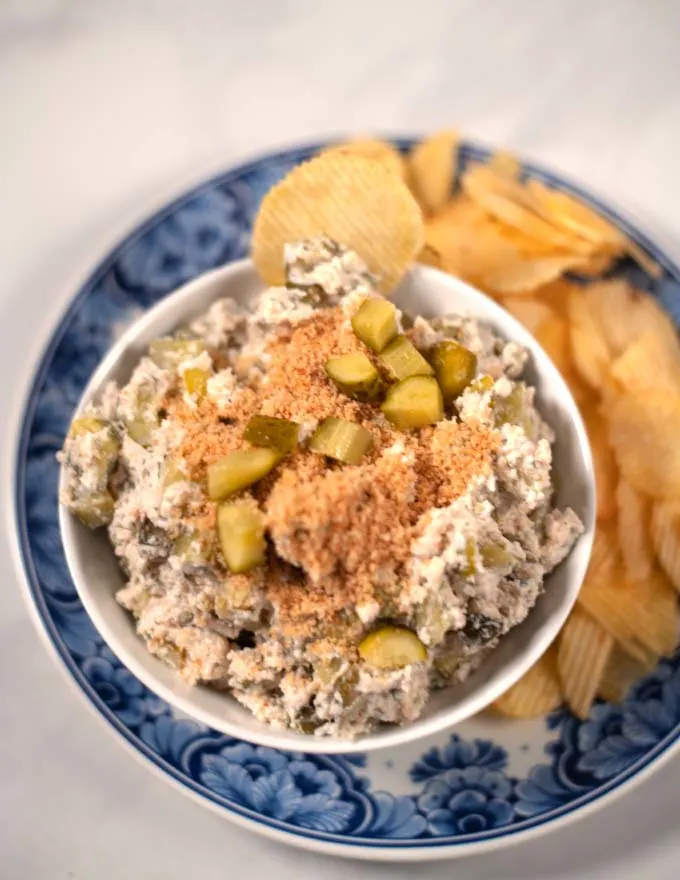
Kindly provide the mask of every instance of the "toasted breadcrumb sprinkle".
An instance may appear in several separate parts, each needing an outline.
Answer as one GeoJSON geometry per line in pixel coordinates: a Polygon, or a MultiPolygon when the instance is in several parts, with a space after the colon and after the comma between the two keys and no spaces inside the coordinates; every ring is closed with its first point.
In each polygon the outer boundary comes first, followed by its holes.
{"type": "Polygon", "coordinates": [[[445,422],[435,429],[404,439],[405,454],[386,452],[373,462],[351,468],[327,470],[312,479],[300,480],[292,469],[282,474],[274,486],[267,502],[267,517],[269,529],[278,551],[289,562],[304,569],[308,575],[306,591],[290,590],[283,604],[280,589],[277,594],[280,609],[291,622],[312,610],[324,615],[332,614],[351,605],[370,602],[376,595],[382,600],[396,592],[411,552],[411,544],[421,528],[423,515],[433,507],[447,504],[464,493],[473,477],[491,472],[491,461],[497,440],[488,429],[476,425],[445,422]]]}
{"type": "MultiPolygon", "coordinates": [[[[204,481],[207,467],[228,453],[244,446],[243,433],[248,420],[257,413],[300,421],[336,417],[359,423],[373,434],[374,446],[358,466],[344,466],[332,463],[302,445],[266,478],[251,489],[263,510],[279,560],[272,554],[265,590],[275,612],[271,626],[291,637],[329,638],[340,628],[347,650],[352,650],[352,627],[354,605],[378,599],[383,604],[399,591],[412,545],[430,508],[447,505],[465,492],[473,478],[491,473],[492,457],[497,447],[497,434],[481,424],[444,421],[415,433],[396,432],[375,406],[354,401],[339,392],[325,374],[324,364],[330,357],[359,350],[376,359],[348,327],[341,309],[323,310],[285,333],[278,332],[267,349],[270,359],[265,378],[256,388],[244,387],[222,408],[206,398],[193,410],[179,396],[167,401],[168,413],[185,430],[177,454],[193,480],[204,481]]],[[[191,517],[197,528],[214,529],[217,505],[209,501],[191,517]]]]}

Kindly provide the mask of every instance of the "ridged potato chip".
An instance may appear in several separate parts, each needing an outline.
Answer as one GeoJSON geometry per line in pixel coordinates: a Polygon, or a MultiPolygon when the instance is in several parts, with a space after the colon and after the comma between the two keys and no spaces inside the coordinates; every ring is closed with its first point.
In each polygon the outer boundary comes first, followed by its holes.
{"type": "Polygon", "coordinates": [[[652,277],[660,277],[660,268],[636,243],[629,239],[612,224],[581,202],[564,192],[550,189],[536,180],[528,182],[528,188],[535,199],[550,215],[552,221],[565,231],[570,231],[602,248],[610,248],[616,256],[626,252],[652,277]]]}
{"type": "Polygon", "coordinates": [[[356,154],[380,162],[388,169],[403,179],[407,177],[406,161],[400,152],[392,145],[382,140],[368,138],[351,140],[343,143],[333,145],[322,150],[321,154],[340,151],[340,152],[356,154]]]}
{"type": "MultiPolygon", "coordinates": [[[[462,189],[475,193],[474,200],[482,204],[487,196],[500,198],[517,206],[523,207],[533,215],[545,220],[551,215],[545,211],[524,183],[519,180],[519,167],[515,165],[515,173],[509,173],[512,168],[512,160],[499,158],[498,154],[486,164],[473,164],[469,165],[461,181],[462,189]]],[[[511,228],[522,228],[513,223],[508,223],[511,228]]],[[[495,213],[489,209],[490,214],[495,217],[495,213]]],[[[512,217],[518,216],[513,212],[512,217]]]]}
{"type": "Polygon", "coordinates": [[[652,650],[638,634],[639,622],[637,617],[640,605],[639,592],[627,582],[620,557],[617,535],[610,530],[598,525],[588,570],[578,598],[578,605],[586,611],[606,629],[626,652],[644,664],[650,662],[650,657],[661,652],[652,650]]]}
{"type": "Polygon", "coordinates": [[[414,262],[424,243],[424,228],[421,210],[404,182],[380,162],[352,153],[333,151],[318,156],[294,169],[265,196],[255,221],[252,238],[252,257],[260,275],[270,285],[285,283],[283,252],[285,244],[324,234],[358,253],[378,277],[381,290],[386,293],[392,290],[414,262]]]}
{"type": "Polygon", "coordinates": [[[677,594],[663,573],[655,569],[645,581],[632,581],[626,578],[621,567],[608,581],[587,577],[579,595],[579,604],[611,634],[625,651],[643,663],[650,663],[650,655],[667,656],[673,653],[677,639],[677,594]]]}
{"type": "MultiPolygon", "coordinates": [[[[514,246],[522,260],[542,258],[550,258],[570,256],[563,253],[556,254],[556,248],[549,243],[531,236],[517,228],[504,224],[488,214],[488,222],[493,224],[503,239],[514,246]]],[[[580,267],[583,257],[574,260],[580,267]]]]}
{"type": "Polygon", "coordinates": [[[597,399],[591,386],[584,382],[574,369],[563,375],[563,376],[572,394],[580,409],[594,406],[593,403],[597,399]]]}
{"type": "Polygon", "coordinates": [[[575,272],[578,276],[588,279],[593,279],[598,278],[607,273],[613,266],[620,255],[620,252],[609,249],[603,249],[580,263],[575,272]]]}
{"type": "Polygon", "coordinates": [[[457,132],[448,130],[436,133],[416,145],[409,154],[407,162],[407,179],[414,195],[425,212],[432,214],[440,210],[450,198],[457,170],[457,151],[460,138],[457,132]]]}
{"type": "Polygon", "coordinates": [[[595,475],[597,507],[596,512],[598,521],[604,522],[613,520],[617,513],[617,504],[616,491],[618,480],[618,470],[608,436],[608,426],[595,407],[589,406],[581,409],[592,451],[595,475]]]}
{"type": "Polygon", "coordinates": [[[417,258],[417,262],[422,264],[431,266],[435,268],[442,269],[443,267],[443,259],[440,253],[430,244],[426,243],[421,250],[417,258]]]}
{"type": "Polygon", "coordinates": [[[592,307],[589,290],[574,286],[569,290],[568,303],[568,315],[570,322],[571,351],[574,364],[581,377],[596,389],[601,387],[609,372],[612,356],[599,319],[592,307]]]}
{"type": "Polygon", "coordinates": [[[651,532],[653,544],[660,564],[676,590],[680,593],[680,501],[667,501],[663,502],[656,502],[653,507],[651,523],[651,532]]]}
{"type": "Polygon", "coordinates": [[[616,499],[618,510],[618,521],[619,543],[626,575],[632,580],[642,580],[650,576],[654,563],[654,554],[649,526],[651,514],[651,499],[634,489],[625,479],[620,479],[616,491],[616,499]]]}
{"type": "Polygon", "coordinates": [[[532,294],[538,299],[547,303],[563,317],[567,316],[567,308],[570,291],[574,288],[580,289],[581,286],[563,278],[559,278],[554,281],[540,287],[532,294]]]}
{"type": "Polygon", "coordinates": [[[612,377],[619,385],[622,392],[634,393],[652,391],[666,386],[671,393],[680,393],[680,347],[675,340],[669,345],[664,335],[661,340],[655,332],[646,332],[630,344],[611,365],[610,372],[612,377]]]}
{"type": "Polygon", "coordinates": [[[566,320],[558,315],[554,315],[539,326],[534,335],[539,343],[547,353],[564,377],[571,373],[573,366],[573,361],[571,353],[569,325],[566,320]]]}
{"type": "Polygon", "coordinates": [[[678,643],[679,621],[678,613],[677,594],[667,575],[659,568],[655,568],[644,581],[631,582],[634,589],[639,591],[644,608],[644,612],[641,618],[640,637],[653,652],[665,657],[673,655],[678,643]]]}
{"type": "Polygon", "coordinates": [[[502,271],[502,267],[520,260],[517,249],[502,237],[481,209],[465,197],[458,196],[448,202],[438,214],[426,221],[426,243],[441,255],[444,270],[480,287],[485,288],[485,277],[494,271],[502,271]]]}
{"type": "Polygon", "coordinates": [[[632,287],[625,279],[612,279],[591,284],[587,289],[589,304],[601,327],[608,345],[614,357],[619,355],[642,336],[651,332],[660,344],[677,348],[677,332],[670,318],[651,295],[632,287]]]}
{"type": "Polygon", "coordinates": [[[625,243],[626,251],[637,264],[652,278],[659,278],[662,274],[662,269],[636,242],[631,239],[626,238],[625,243]]]}
{"type": "Polygon", "coordinates": [[[615,643],[602,674],[597,694],[604,700],[618,703],[625,699],[631,687],[644,676],[652,671],[658,661],[657,657],[651,655],[648,663],[644,664],[629,655],[615,643]]]}
{"type": "Polygon", "coordinates": [[[595,533],[587,575],[589,579],[596,581],[604,580],[608,582],[620,574],[620,552],[616,533],[611,527],[598,525],[595,533]]]}
{"type": "Polygon", "coordinates": [[[496,151],[489,159],[486,167],[505,178],[518,179],[521,169],[519,161],[510,153],[503,151],[496,151]]]}
{"type": "Polygon", "coordinates": [[[540,716],[559,707],[563,701],[557,671],[556,647],[552,646],[520,680],[493,703],[492,707],[502,715],[518,719],[525,719],[540,716]]]}
{"type": "Polygon", "coordinates": [[[560,683],[566,702],[573,713],[582,719],[586,719],[597,694],[603,673],[610,656],[614,643],[612,636],[595,620],[585,611],[577,606],[572,611],[558,638],[557,661],[560,683]]]}
{"type": "Polygon", "coordinates": [[[621,472],[635,489],[660,499],[680,497],[680,445],[677,440],[680,435],[680,394],[671,394],[664,390],[653,391],[622,395],[607,402],[607,411],[610,438],[621,472]]]}
{"type": "Polygon", "coordinates": [[[501,295],[532,295],[536,289],[557,279],[570,270],[578,268],[581,259],[578,255],[568,254],[553,256],[541,256],[530,258],[519,256],[512,261],[498,262],[496,266],[491,267],[484,273],[484,282],[492,290],[501,295]]]}
{"type": "Polygon", "coordinates": [[[605,245],[618,246],[623,251],[621,234],[617,228],[568,194],[562,191],[551,189],[537,180],[530,180],[527,185],[530,192],[535,199],[544,209],[559,227],[599,246],[605,245]]]}
{"type": "Polygon", "coordinates": [[[479,165],[473,167],[462,176],[461,185],[464,192],[492,216],[504,223],[541,242],[571,254],[579,254],[586,257],[592,255],[594,249],[591,243],[577,236],[561,231],[533,210],[535,205],[530,193],[519,183],[509,178],[493,174],[491,169],[479,165]]]}
{"type": "Polygon", "coordinates": [[[521,298],[505,298],[502,302],[503,307],[519,321],[528,331],[534,335],[541,325],[555,316],[555,312],[550,306],[543,302],[529,297],[523,297],[521,298]]]}

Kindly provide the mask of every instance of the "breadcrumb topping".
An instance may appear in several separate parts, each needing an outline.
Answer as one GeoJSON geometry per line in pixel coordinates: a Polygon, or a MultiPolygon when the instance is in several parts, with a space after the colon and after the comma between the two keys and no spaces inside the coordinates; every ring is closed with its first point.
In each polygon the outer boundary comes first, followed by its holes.
{"type": "MultiPolygon", "coordinates": [[[[325,375],[324,364],[330,357],[359,350],[376,359],[351,331],[340,308],[323,310],[284,333],[279,330],[266,349],[271,358],[264,381],[255,388],[242,388],[224,406],[206,398],[193,410],[178,398],[168,401],[168,410],[185,431],[177,453],[193,480],[204,481],[207,466],[244,445],[243,432],[249,418],[258,413],[299,421],[319,422],[330,415],[359,423],[373,434],[375,444],[359,466],[340,466],[301,446],[251,491],[261,505],[277,555],[289,565],[273,565],[265,590],[275,610],[274,624],[287,634],[308,638],[343,617],[343,630],[347,636],[347,606],[368,605],[378,599],[382,604],[398,592],[413,541],[423,527],[422,516],[432,508],[446,505],[464,493],[474,478],[491,472],[492,456],[498,445],[498,433],[476,422],[444,421],[415,433],[397,432],[374,406],[352,400],[338,391],[325,375]]],[[[216,504],[208,501],[192,520],[198,528],[214,528],[216,504]]]]}

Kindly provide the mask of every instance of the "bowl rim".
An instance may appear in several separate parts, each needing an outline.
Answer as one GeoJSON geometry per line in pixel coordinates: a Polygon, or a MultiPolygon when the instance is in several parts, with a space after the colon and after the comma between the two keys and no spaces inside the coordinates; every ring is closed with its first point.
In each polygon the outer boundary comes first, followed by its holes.
{"type": "MultiPolygon", "coordinates": [[[[99,606],[85,578],[79,575],[78,555],[75,550],[74,531],[77,526],[71,514],[60,504],[58,512],[59,528],[69,572],[84,608],[105,642],[134,676],[156,695],[190,717],[222,733],[266,747],[320,754],[343,754],[362,753],[412,743],[451,728],[484,709],[517,681],[539,658],[556,638],[576,600],[586,571],[594,537],[596,495],[592,454],[581,414],[568,386],[546,353],[530,333],[504,308],[468,283],[434,268],[419,265],[412,270],[437,279],[475,299],[484,299],[486,309],[497,315],[512,332],[511,338],[540,353],[545,360],[540,370],[559,391],[560,406],[567,409],[578,441],[578,453],[587,482],[586,508],[582,517],[586,527],[579,539],[586,546],[581,566],[572,579],[573,583],[562,602],[528,643],[481,688],[465,699],[464,711],[442,710],[438,717],[418,719],[401,727],[386,727],[378,731],[352,740],[326,736],[318,737],[287,730],[279,731],[263,723],[260,730],[245,729],[195,704],[193,687],[186,697],[158,681],[154,673],[122,645],[99,606]]],[[[74,419],[100,390],[107,375],[148,327],[154,325],[162,314],[173,311],[176,304],[195,296],[212,284],[222,282],[240,274],[255,272],[252,260],[245,258],[202,273],[169,293],[131,323],[109,349],[90,378],[73,413],[74,419]]],[[[143,659],[160,662],[147,651],[143,659]]],[[[64,472],[60,466],[59,487],[63,484],[64,472]]]]}

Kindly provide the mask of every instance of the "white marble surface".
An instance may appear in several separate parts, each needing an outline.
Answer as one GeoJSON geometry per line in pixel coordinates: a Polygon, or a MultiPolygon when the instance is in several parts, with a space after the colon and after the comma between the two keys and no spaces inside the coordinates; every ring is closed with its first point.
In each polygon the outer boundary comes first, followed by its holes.
{"type": "MultiPolygon", "coordinates": [[[[680,5],[672,0],[497,0],[368,0],[314,3],[305,0],[0,0],[0,408],[3,438],[8,441],[8,419],[43,336],[84,273],[121,231],[169,194],[250,152],[339,130],[412,130],[455,124],[476,138],[504,145],[562,169],[632,210],[669,242],[680,241],[678,154],[680,150],[680,5]]],[[[275,845],[239,830],[179,795],[132,759],[85,708],[47,657],[21,602],[4,529],[0,547],[0,692],[4,696],[0,729],[0,876],[5,880],[222,878],[243,869],[251,879],[414,876],[414,869],[331,861],[275,845]]],[[[424,866],[419,876],[476,880],[676,878],[680,848],[676,807],[680,760],[675,760],[636,792],[577,825],[532,844],[458,863],[424,866]]]]}

